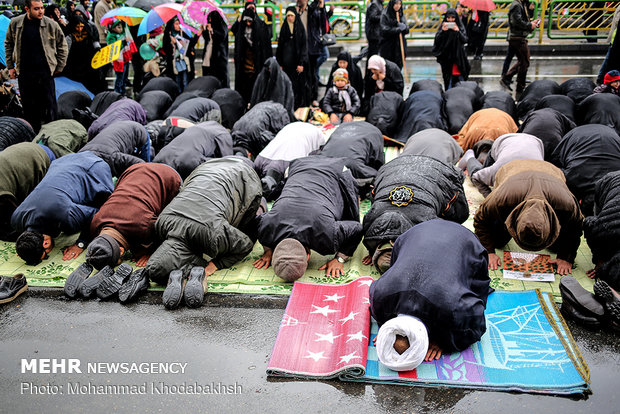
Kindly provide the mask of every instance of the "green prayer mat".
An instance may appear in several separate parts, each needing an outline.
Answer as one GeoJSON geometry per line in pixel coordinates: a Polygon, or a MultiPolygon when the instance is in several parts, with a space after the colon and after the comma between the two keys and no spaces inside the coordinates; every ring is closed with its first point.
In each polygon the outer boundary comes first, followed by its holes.
{"type": "MultiPolygon", "coordinates": [[[[0,242],[0,275],[9,275],[24,273],[30,286],[62,287],[68,275],[84,261],[84,252],[74,261],[62,261],[62,249],[74,243],[78,235],[67,236],[62,235],[55,240],[55,248],[46,260],[36,266],[27,266],[15,253],[14,243],[0,242]]],[[[275,275],[272,268],[256,270],[251,264],[263,254],[263,247],[257,242],[253,250],[245,259],[228,269],[219,270],[209,277],[209,291],[223,293],[276,294],[290,294],[293,284],[282,280],[275,275]]],[[[327,277],[324,272],[317,269],[333,257],[322,256],[313,251],[306,273],[299,281],[303,282],[343,284],[363,276],[370,276],[377,279],[379,274],[374,267],[362,265],[362,258],[368,253],[361,243],[351,260],[344,265],[345,275],[335,278],[327,277]]],[[[558,286],[560,276],[556,274],[556,282],[527,282],[503,278],[501,270],[490,272],[491,286],[497,290],[518,291],[536,289],[553,294],[555,301],[561,301],[558,286]]],[[[583,287],[592,292],[594,282],[586,276],[586,271],[593,267],[589,247],[582,237],[572,275],[580,282],[583,287]]],[[[464,186],[470,209],[470,218],[463,224],[473,232],[473,216],[484,198],[475,188],[467,177],[464,186]]],[[[401,149],[393,147],[386,147],[386,162],[397,156],[401,149]]],[[[512,240],[507,246],[496,253],[503,258],[502,250],[522,251],[512,240]]],[[[370,201],[364,200],[360,207],[360,217],[366,214],[370,208],[370,201]]],[[[152,290],[163,290],[163,287],[152,284],[152,290]]],[[[129,259],[128,263],[135,267],[135,263],[129,259]]]]}

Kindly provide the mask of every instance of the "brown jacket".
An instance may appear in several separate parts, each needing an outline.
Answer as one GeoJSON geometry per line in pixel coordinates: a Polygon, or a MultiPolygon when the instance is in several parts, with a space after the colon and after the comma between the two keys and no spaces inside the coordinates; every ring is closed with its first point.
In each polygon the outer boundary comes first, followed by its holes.
{"type": "MultiPolygon", "coordinates": [[[[68,53],[68,49],[66,40],[61,28],[57,23],[48,17],[43,16],[40,25],[40,32],[44,53],[52,75],[56,72],[61,72],[64,68],[66,64],[68,53]]],[[[20,74],[21,46],[21,41],[23,30],[24,20],[26,16],[25,14],[12,19],[9,24],[5,40],[5,52],[7,69],[15,68],[18,75],[20,74]]]]}
{"type": "Polygon", "coordinates": [[[515,207],[525,200],[536,198],[546,200],[553,209],[560,223],[560,232],[555,242],[550,248],[557,253],[557,257],[572,263],[575,258],[582,232],[583,215],[581,214],[577,200],[565,184],[565,179],[561,170],[547,162],[538,160],[517,160],[504,165],[498,172],[496,176],[496,187],[481,205],[474,217],[474,229],[483,246],[491,253],[507,244],[511,238],[505,223],[508,217],[515,207]]]}
{"type": "Polygon", "coordinates": [[[108,32],[108,28],[100,23],[101,19],[107,12],[116,8],[114,1],[101,0],[97,2],[97,3],[94,9],[94,14],[93,18],[99,35],[99,42],[102,47],[106,45],[107,43],[106,37],[108,32]]]}
{"type": "Polygon", "coordinates": [[[507,133],[513,133],[517,132],[518,128],[511,116],[501,110],[494,108],[487,108],[474,112],[458,133],[457,142],[464,151],[473,148],[474,144],[483,139],[487,139],[494,140],[500,136],[507,133]]]}

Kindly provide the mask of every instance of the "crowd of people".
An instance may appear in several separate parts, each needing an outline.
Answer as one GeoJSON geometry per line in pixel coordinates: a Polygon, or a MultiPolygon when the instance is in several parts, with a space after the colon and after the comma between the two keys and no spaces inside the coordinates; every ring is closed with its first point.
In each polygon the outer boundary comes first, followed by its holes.
{"type": "MultiPolygon", "coordinates": [[[[116,76],[114,91],[98,91],[91,103],[68,98],[69,111],[56,101],[53,77],[83,57],[78,52],[132,37],[122,23],[91,26],[89,8],[79,5],[65,9],[70,18],[53,7],[45,18],[41,1],[26,0],[26,14],[12,19],[6,38],[7,67],[19,80],[25,119],[4,117],[0,144],[0,239],[14,242],[18,256],[31,266],[46,260],[59,233],[80,234],[74,244],[63,249],[63,260],[73,261],[85,252],[85,261],[66,279],[66,296],[132,301],[147,290],[150,281],[166,286],[162,301],[167,309],[201,306],[209,276],[244,259],[259,240],[265,252],[252,263],[257,269],[273,267],[275,275],[290,283],[304,276],[312,251],[333,257],[321,266],[328,276],[339,277],[362,242],[368,252],[362,264],[374,266],[382,275],[370,288],[370,309],[379,324],[380,359],[401,371],[447,352],[460,351],[479,339],[485,330],[484,308],[491,290],[489,272],[502,266],[496,251],[513,239],[523,251],[552,250],[564,300],[563,313],[591,326],[607,322],[620,328],[620,266],[618,204],[620,189],[620,71],[610,69],[600,87],[587,78],[572,78],[561,85],[544,79],[525,86],[527,31],[535,27],[520,0],[512,4],[510,50],[516,51],[518,69],[508,71],[503,81],[516,72],[519,104],[505,91],[484,92],[476,82],[467,81],[466,34],[458,9],[447,9],[433,49],[442,68],[444,85],[431,79],[414,82],[405,101],[401,48],[408,26],[399,0],[390,1],[377,20],[379,2],[373,0],[368,18],[380,28],[366,26],[373,42],[365,77],[348,51],[339,54],[322,102],[331,123],[338,126],[329,137],[317,125],[296,120],[294,110],[318,98],[317,66],[322,53],[321,35],[328,31],[323,0],[289,6],[274,58],[266,25],[257,15],[255,3],[249,0],[231,30],[235,36],[235,91],[229,87],[224,25],[214,17],[202,33],[206,41],[202,77],[194,77],[192,42],[173,18],[163,29],[161,47],[168,76],[148,76],[135,101],[124,96],[131,53],[123,54],[113,65],[116,76]],[[593,253],[595,296],[570,278],[583,232],[593,253]],[[474,232],[461,225],[471,214],[463,186],[466,172],[485,198],[474,216],[474,232]],[[400,155],[385,163],[384,135],[403,145],[400,155]],[[371,210],[360,220],[360,200],[371,199],[371,210]],[[353,119],[367,103],[367,121],[353,119]],[[132,258],[138,270],[122,262],[132,258]]],[[[2,301],[12,300],[26,288],[25,276],[1,277],[2,301]]],[[[94,8],[95,23],[113,4],[102,0],[94,8]]],[[[84,83],[100,81],[95,72],[84,83]]]]}

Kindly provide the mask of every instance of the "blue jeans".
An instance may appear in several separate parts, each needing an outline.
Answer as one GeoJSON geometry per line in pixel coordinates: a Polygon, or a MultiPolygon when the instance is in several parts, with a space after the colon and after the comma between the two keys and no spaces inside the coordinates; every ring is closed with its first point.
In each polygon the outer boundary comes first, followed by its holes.
{"type": "Polygon", "coordinates": [[[129,68],[129,63],[125,63],[123,72],[115,72],[116,77],[114,87],[114,91],[124,96],[126,95],[126,86],[128,78],[129,68]]]}
{"type": "Polygon", "coordinates": [[[323,46],[321,50],[321,54],[318,57],[316,63],[316,74],[317,82],[320,82],[319,70],[321,65],[327,61],[327,60],[330,56],[329,51],[327,46],[323,46]]]}
{"type": "Polygon", "coordinates": [[[185,71],[179,72],[176,76],[176,80],[179,90],[181,94],[186,86],[187,86],[188,82],[188,74],[186,70],[185,71]]]}

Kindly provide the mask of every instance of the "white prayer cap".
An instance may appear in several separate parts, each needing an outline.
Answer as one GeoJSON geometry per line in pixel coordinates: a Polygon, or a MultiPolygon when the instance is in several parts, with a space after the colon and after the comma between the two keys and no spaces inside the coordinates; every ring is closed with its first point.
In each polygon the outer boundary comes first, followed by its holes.
{"type": "Polygon", "coordinates": [[[425,325],[417,318],[407,315],[399,315],[398,317],[388,320],[378,331],[376,346],[379,361],[389,368],[395,371],[408,371],[413,369],[422,363],[428,350],[429,343],[428,334],[425,325]],[[410,344],[409,348],[400,355],[394,348],[394,342],[397,335],[406,336],[410,344]]]}

